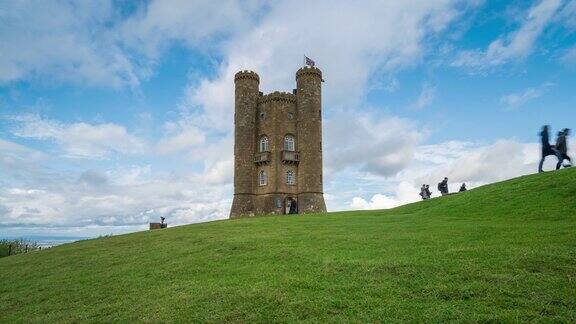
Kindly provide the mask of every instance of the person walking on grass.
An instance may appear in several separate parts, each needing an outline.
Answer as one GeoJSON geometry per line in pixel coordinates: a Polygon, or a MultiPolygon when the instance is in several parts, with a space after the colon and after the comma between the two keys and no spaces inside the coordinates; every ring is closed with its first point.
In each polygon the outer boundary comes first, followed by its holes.
{"type": "Polygon", "coordinates": [[[558,159],[560,162],[561,158],[560,154],[557,150],[555,146],[549,144],[549,127],[548,125],[544,125],[541,132],[540,133],[542,154],[538,169],[539,173],[543,172],[543,165],[546,157],[550,155],[555,155],[558,159]]]}
{"type": "Polygon", "coordinates": [[[442,196],[448,195],[448,179],[446,176],[443,181],[438,184],[438,189],[440,192],[442,196]]]}
{"type": "Polygon", "coordinates": [[[466,185],[467,184],[463,183],[460,188],[459,191],[460,192],[462,192],[467,191],[466,185]]]}
{"type": "Polygon", "coordinates": [[[424,201],[425,200],[426,200],[430,198],[430,196],[427,191],[426,185],[424,183],[421,188],[420,195],[424,201]]]}
{"type": "Polygon", "coordinates": [[[571,165],[571,159],[567,154],[567,140],[566,138],[569,134],[570,130],[566,127],[565,129],[558,133],[558,135],[555,148],[557,152],[558,158],[558,162],[556,166],[556,170],[560,169],[564,160],[568,160],[569,163],[564,165],[564,167],[570,167],[571,165]]]}

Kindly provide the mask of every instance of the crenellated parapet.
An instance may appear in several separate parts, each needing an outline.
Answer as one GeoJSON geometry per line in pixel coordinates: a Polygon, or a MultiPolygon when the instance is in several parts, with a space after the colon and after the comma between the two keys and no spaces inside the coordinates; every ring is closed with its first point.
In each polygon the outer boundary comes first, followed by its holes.
{"type": "Polygon", "coordinates": [[[296,103],[296,97],[293,93],[275,91],[271,93],[264,95],[259,98],[259,103],[264,103],[272,101],[279,101],[283,102],[296,103]]]}
{"type": "Polygon", "coordinates": [[[235,73],[234,90],[234,197],[230,214],[231,218],[270,214],[314,213],[325,212],[326,208],[323,195],[322,168],[322,73],[317,67],[303,67],[296,72],[296,86],[292,93],[275,91],[264,95],[260,90],[260,78],[255,72],[246,70],[235,73]]]}
{"type": "Polygon", "coordinates": [[[237,81],[241,79],[253,79],[257,81],[258,82],[260,81],[259,78],[258,74],[253,71],[247,70],[236,72],[234,80],[237,81]]]}
{"type": "Polygon", "coordinates": [[[312,67],[307,66],[300,68],[296,73],[296,78],[297,80],[300,76],[309,75],[315,75],[319,77],[320,78],[322,78],[322,74],[321,70],[315,67],[312,67]]]}

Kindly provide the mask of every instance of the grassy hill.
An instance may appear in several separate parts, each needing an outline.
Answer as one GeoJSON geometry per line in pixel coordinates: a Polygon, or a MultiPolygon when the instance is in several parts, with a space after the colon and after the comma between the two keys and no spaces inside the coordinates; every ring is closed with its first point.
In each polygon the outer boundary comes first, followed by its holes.
{"type": "Polygon", "coordinates": [[[472,321],[517,321],[540,320],[576,321],[576,173],[576,169],[523,177],[454,195],[383,211],[347,212],[300,216],[265,217],[214,222],[77,242],[42,251],[0,259],[0,322],[145,321],[232,321],[236,322],[303,321],[377,321],[381,320],[472,321]]]}

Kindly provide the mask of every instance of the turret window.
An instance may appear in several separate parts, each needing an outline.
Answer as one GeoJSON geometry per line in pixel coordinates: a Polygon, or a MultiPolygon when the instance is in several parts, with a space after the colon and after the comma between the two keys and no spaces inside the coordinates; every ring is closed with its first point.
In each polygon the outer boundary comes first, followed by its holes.
{"type": "Polygon", "coordinates": [[[259,185],[261,186],[265,186],[267,183],[267,177],[266,172],[265,170],[261,170],[259,173],[259,185]]]}
{"type": "Polygon", "coordinates": [[[289,185],[294,185],[296,180],[295,176],[295,172],[292,170],[290,170],[286,172],[286,183],[289,185]]]}
{"type": "Polygon", "coordinates": [[[269,151],[269,141],[267,136],[262,136],[259,142],[259,151],[261,152],[265,152],[269,151]]]}
{"type": "Polygon", "coordinates": [[[295,138],[291,135],[287,135],[284,139],[284,150],[287,151],[295,151],[295,138]]]}

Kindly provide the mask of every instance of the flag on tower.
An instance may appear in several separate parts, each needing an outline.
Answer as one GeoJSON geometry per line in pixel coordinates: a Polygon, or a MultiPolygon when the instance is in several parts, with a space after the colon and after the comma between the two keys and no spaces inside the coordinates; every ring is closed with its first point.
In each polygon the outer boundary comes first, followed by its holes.
{"type": "Polygon", "coordinates": [[[306,56],[304,56],[305,58],[305,64],[311,67],[314,67],[315,66],[315,62],[311,59],[306,56]]]}

